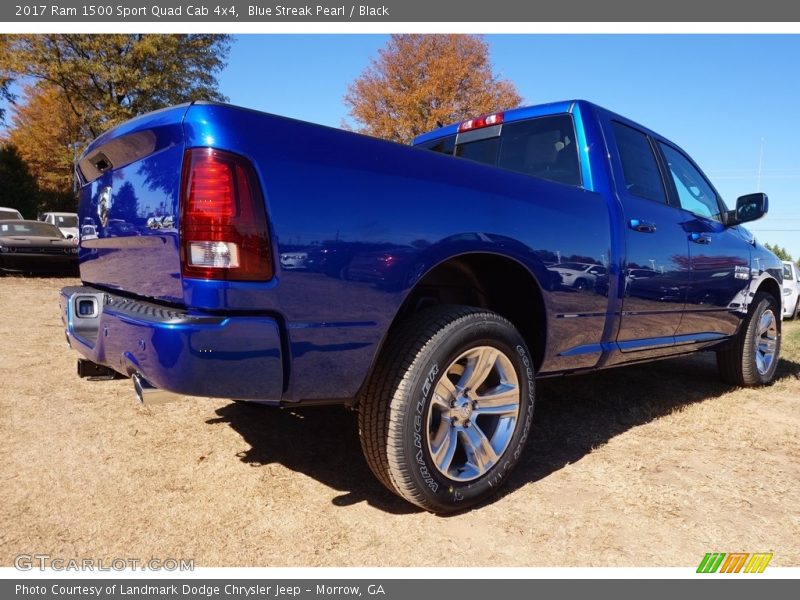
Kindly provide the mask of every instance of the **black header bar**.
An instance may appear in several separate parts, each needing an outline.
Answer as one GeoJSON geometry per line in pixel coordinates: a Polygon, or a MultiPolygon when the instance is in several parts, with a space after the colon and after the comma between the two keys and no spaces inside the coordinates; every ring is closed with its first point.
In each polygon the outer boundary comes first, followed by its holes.
{"type": "Polygon", "coordinates": [[[363,0],[359,3],[318,0],[306,3],[289,0],[262,1],[254,0],[108,0],[94,3],[81,0],[29,1],[13,0],[0,3],[0,20],[6,25],[15,23],[104,22],[108,23],[165,22],[305,22],[309,23],[374,22],[394,23],[403,22],[464,22],[468,23],[495,22],[717,22],[729,23],[772,22],[784,23],[800,21],[800,3],[783,0],[761,0],[757,2],[740,2],[720,0],[671,0],[667,2],[644,2],[640,0],[572,0],[568,2],[504,0],[434,0],[363,0]]]}

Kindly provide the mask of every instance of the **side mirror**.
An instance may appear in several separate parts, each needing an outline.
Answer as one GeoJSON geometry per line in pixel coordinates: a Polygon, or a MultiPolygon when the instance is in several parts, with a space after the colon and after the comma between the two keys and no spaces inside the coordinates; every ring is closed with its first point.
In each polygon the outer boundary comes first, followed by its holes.
{"type": "Polygon", "coordinates": [[[735,211],[729,211],[726,216],[727,224],[732,225],[758,220],[768,213],[768,198],[766,194],[762,193],[754,193],[742,196],[737,199],[735,211]]]}

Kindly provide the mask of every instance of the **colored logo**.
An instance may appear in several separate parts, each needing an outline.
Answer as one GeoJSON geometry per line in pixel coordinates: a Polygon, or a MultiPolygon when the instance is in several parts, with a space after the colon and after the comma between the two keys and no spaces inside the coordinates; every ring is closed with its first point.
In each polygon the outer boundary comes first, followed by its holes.
{"type": "Polygon", "coordinates": [[[773,553],[706,553],[695,572],[699,573],[763,573],[773,556],[773,553]]]}

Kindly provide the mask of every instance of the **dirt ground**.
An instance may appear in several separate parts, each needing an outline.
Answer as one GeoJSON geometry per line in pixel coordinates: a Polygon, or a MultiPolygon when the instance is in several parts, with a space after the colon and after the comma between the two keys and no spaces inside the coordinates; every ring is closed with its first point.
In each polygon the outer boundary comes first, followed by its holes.
{"type": "Polygon", "coordinates": [[[532,437],[509,485],[494,502],[464,514],[443,518],[419,511],[390,494],[373,479],[360,453],[354,414],[338,408],[282,410],[194,397],[154,408],[136,407],[130,380],[90,382],[75,376],[76,354],[66,347],[57,307],[58,288],[76,283],[73,279],[7,277],[0,281],[0,565],[11,565],[17,553],[45,553],[66,558],[193,558],[196,566],[692,566],[710,551],[774,552],[772,565],[800,566],[800,325],[785,323],[783,357],[775,386],[758,390],[731,389],[718,382],[713,360],[705,355],[541,383],[532,437]]]}

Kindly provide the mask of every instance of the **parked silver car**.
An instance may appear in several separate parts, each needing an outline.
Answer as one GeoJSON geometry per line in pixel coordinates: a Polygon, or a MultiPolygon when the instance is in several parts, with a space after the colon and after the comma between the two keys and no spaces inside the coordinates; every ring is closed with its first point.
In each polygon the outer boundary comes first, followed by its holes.
{"type": "Polygon", "coordinates": [[[39,220],[48,223],[57,227],[66,238],[79,238],[79,223],[77,214],[68,212],[48,212],[41,215],[39,220]]]}
{"type": "Polygon", "coordinates": [[[0,207],[0,220],[5,220],[12,219],[21,220],[24,218],[21,214],[17,209],[5,207],[0,207]]]}
{"type": "Polygon", "coordinates": [[[783,310],[782,315],[784,319],[791,320],[796,318],[800,309],[800,270],[796,264],[790,261],[783,261],[783,310]]]}

